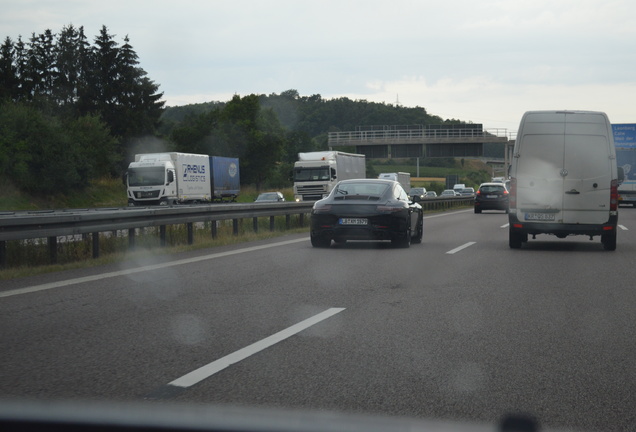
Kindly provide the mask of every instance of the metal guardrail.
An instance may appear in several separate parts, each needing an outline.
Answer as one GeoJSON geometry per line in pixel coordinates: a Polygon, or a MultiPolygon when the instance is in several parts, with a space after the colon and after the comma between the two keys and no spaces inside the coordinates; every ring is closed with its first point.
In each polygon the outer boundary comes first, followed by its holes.
{"type": "Polygon", "coordinates": [[[482,141],[505,141],[509,139],[509,135],[506,129],[502,129],[496,128],[483,130],[478,128],[472,129],[401,129],[369,130],[330,132],[328,134],[328,139],[329,143],[334,144],[341,142],[370,141],[382,142],[431,140],[468,139],[482,141]]]}
{"type": "MultiPolygon", "coordinates": [[[[0,212],[0,269],[7,266],[6,242],[14,240],[47,239],[51,264],[57,262],[57,251],[58,237],[80,235],[92,235],[92,254],[94,259],[99,256],[99,233],[128,230],[129,246],[134,246],[135,230],[139,228],[152,227],[160,227],[160,242],[163,247],[166,241],[166,225],[186,224],[188,233],[188,244],[193,244],[193,224],[199,222],[233,220],[233,234],[238,235],[239,219],[253,219],[254,232],[258,230],[258,218],[270,217],[270,230],[274,230],[274,217],[279,216],[286,216],[288,228],[291,215],[299,215],[301,227],[304,225],[304,216],[310,213],[314,202],[283,202],[272,204],[217,204],[182,206],[171,206],[83,209],[33,211],[21,212],[0,212]]],[[[423,199],[420,203],[425,211],[443,210],[472,203],[474,197],[438,198],[423,199]]],[[[212,237],[216,236],[216,224],[212,224],[212,237]]]]}

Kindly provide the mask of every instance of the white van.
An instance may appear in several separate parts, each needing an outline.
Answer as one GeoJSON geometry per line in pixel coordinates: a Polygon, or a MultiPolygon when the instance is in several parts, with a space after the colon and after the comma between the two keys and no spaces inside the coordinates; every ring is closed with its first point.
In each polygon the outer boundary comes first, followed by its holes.
{"type": "Polygon", "coordinates": [[[601,242],[606,250],[615,250],[618,212],[618,175],[612,129],[607,115],[603,112],[583,111],[529,111],[523,115],[517,135],[510,171],[509,248],[520,248],[528,239],[528,235],[551,234],[561,239],[571,235],[601,236],[601,242]]]}

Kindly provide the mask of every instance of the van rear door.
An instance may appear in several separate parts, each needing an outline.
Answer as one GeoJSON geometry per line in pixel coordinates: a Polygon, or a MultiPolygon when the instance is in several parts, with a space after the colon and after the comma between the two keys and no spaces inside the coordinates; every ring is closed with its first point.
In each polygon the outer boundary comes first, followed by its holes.
{"type": "Polygon", "coordinates": [[[610,166],[612,162],[610,144],[608,137],[607,123],[604,116],[594,113],[574,113],[566,116],[565,152],[565,161],[562,174],[564,179],[563,196],[563,222],[577,224],[601,224],[608,221],[610,208],[610,189],[613,171],[610,166]]]}
{"type": "Polygon", "coordinates": [[[529,222],[545,223],[562,222],[561,211],[563,207],[563,178],[560,174],[564,164],[565,150],[565,137],[564,114],[544,113],[531,113],[526,116],[523,128],[518,151],[515,155],[517,159],[517,207],[519,211],[518,218],[529,222]]]}

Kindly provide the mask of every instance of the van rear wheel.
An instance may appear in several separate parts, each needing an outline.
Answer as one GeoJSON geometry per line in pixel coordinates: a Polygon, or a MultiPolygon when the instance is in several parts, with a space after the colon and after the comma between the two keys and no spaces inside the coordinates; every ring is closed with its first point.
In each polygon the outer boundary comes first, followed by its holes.
{"type": "Polygon", "coordinates": [[[613,229],[611,232],[605,233],[601,235],[601,241],[605,250],[612,251],[616,250],[617,239],[616,236],[616,229],[613,229]]]}
{"type": "Polygon", "coordinates": [[[521,233],[511,228],[509,230],[509,247],[512,249],[520,249],[524,240],[524,235],[521,233]]]}

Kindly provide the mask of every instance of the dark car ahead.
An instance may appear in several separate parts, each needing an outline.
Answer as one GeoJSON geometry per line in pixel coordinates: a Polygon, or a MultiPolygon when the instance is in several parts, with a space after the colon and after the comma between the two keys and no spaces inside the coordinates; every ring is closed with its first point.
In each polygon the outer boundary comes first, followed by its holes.
{"type": "Polygon", "coordinates": [[[266,192],[258,195],[258,196],[255,200],[255,202],[283,202],[286,200],[281,192],[266,192]]]}
{"type": "Polygon", "coordinates": [[[328,197],[318,201],[314,204],[311,215],[311,227],[310,234],[311,242],[314,247],[329,247],[333,239],[337,243],[343,243],[349,240],[389,240],[396,246],[409,247],[411,243],[421,243],[423,231],[423,209],[418,203],[410,201],[402,186],[397,181],[374,179],[353,179],[339,182],[328,197]]]}
{"type": "Polygon", "coordinates": [[[509,194],[503,183],[490,182],[481,184],[475,195],[474,208],[474,213],[480,213],[484,210],[502,210],[508,213],[509,207],[509,194]]]}

